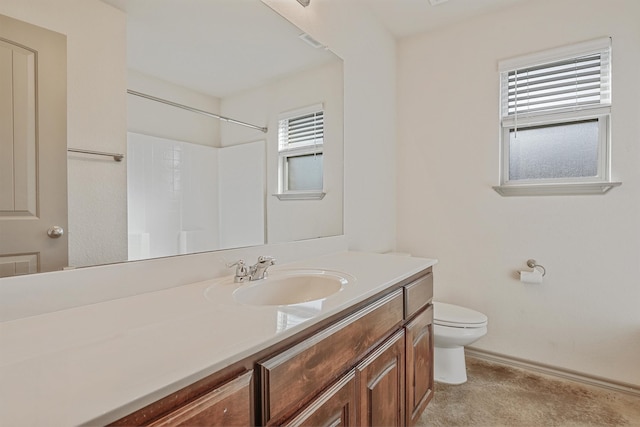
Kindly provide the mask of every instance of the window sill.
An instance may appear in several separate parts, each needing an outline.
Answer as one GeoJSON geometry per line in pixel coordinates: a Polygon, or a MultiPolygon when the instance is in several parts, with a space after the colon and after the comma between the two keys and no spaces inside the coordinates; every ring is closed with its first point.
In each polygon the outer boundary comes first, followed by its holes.
{"type": "Polygon", "coordinates": [[[578,195],[603,194],[607,192],[612,188],[621,185],[621,182],[596,182],[594,183],[573,183],[551,184],[522,184],[494,186],[493,189],[502,196],[506,197],[515,196],[539,196],[562,195],[578,195]]]}
{"type": "Polygon", "coordinates": [[[319,200],[323,199],[326,193],[321,191],[302,191],[298,192],[292,192],[272,194],[280,200],[284,201],[287,200],[319,200]]]}

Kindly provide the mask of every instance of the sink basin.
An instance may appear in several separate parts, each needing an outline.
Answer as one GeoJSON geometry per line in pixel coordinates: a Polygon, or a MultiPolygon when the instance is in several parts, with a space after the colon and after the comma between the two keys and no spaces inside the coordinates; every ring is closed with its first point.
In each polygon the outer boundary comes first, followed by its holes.
{"type": "Polygon", "coordinates": [[[342,273],[325,270],[310,270],[282,270],[270,273],[267,278],[246,284],[235,290],[233,294],[234,300],[242,304],[255,305],[291,305],[324,299],[338,292],[347,284],[354,279],[350,276],[342,273]]]}

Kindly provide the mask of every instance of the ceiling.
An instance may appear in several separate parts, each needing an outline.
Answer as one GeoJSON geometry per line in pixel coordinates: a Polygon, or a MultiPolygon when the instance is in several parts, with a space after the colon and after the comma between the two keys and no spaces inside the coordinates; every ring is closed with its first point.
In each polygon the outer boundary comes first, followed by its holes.
{"type": "Polygon", "coordinates": [[[259,87],[285,75],[313,68],[337,59],[335,55],[321,47],[316,49],[300,38],[302,31],[287,21],[259,0],[101,0],[127,14],[127,63],[129,68],[181,86],[221,98],[243,90],[259,87]]]}
{"type": "MultiPolygon", "coordinates": [[[[301,31],[280,16],[259,0],[101,0],[127,13],[127,59],[129,68],[217,97],[222,97],[253,87],[258,87],[288,73],[312,68],[337,58],[326,50],[313,48],[299,38],[301,31]]],[[[311,0],[311,8],[314,1],[341,2],[345,1],[358,2],[358,7],[368,7],[381,24],[397,38],[428,31],[527,0],[430,0],[438,5],[432,6],[429,0],[311,0]]]]}
{"type": "MultiPolygon", "coordinates": [[[[380,23],[387,28],[397,38],[401,38],[415,34],[425,32],[479,15],[510,6],[527,0],[433,0],[436,5],[432,6],[429,0],[347,0],[356,1],[370,8],[376,16],[380,23]]],[[[344,0],[330,0],[334,1],[346,1],[344,0]]]]}

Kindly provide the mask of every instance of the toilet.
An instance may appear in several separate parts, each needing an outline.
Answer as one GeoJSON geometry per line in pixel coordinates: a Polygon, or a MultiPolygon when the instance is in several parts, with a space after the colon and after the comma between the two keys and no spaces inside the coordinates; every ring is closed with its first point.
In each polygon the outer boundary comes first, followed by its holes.
{"type": "Polygon", "coordinates": [[[487,316],[479,312],[460,306],[439,302],[434,302],[434,381],[449,384],[461,384],[467,382],[466,365],[464,351],[464,347],[476,341],[487,333],[487,316]]]}

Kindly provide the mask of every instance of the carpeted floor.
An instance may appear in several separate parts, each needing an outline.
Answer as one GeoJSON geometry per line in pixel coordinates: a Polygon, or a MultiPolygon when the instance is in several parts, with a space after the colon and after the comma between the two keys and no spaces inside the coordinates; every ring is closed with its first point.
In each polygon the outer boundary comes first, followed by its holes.
{"type": "Polygon", "coordinates": [[[434,393],[434,397],[421,417],[421,426],[436,427],[442,426],[517,427],[549,427],[553,426],[572,427],[586,427],[621,426],[640,427],[640,397],[625,393],[621,393],[541,375],[517,368],[496,364],[473,358],[467,358],[468,381],[464,384],[454,386],[436,383],[434,393]]]}

